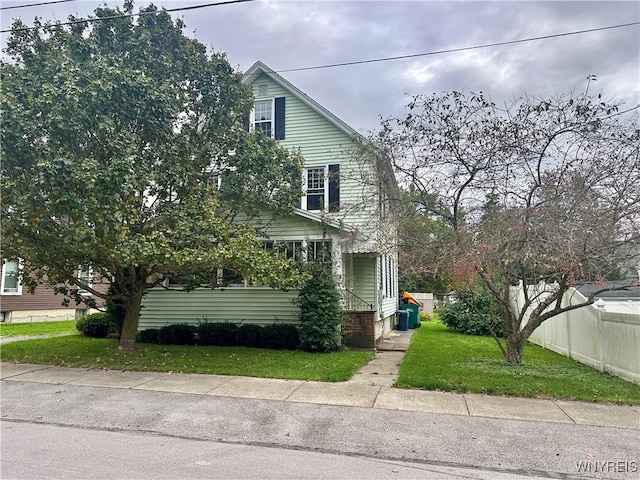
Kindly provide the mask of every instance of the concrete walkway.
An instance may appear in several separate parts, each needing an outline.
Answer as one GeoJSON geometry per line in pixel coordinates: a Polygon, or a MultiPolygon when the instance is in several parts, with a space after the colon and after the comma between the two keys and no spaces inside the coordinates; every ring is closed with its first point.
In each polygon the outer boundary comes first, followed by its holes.
{"type": "Polygon", "coordinates": [[[9,382],[26,382],[155,391],[202,395],[259,399],[318,404],[362,407],[376,409],[439,413],[444,414],[586,425],[605,426],[640,430],[640,406],[627,406],[541,399],[491,396],[478,394],[459,394],[446,392],[400,389],[392,387],[398,375],[398,369],[413,331],[397,332],[384,342],[372,361],[361,369],[347,382],[335,383],[214,375],[147,372],[126,372],[114,370],[98,370],[27,364],[0,363],[0,379],[9,382]]]}

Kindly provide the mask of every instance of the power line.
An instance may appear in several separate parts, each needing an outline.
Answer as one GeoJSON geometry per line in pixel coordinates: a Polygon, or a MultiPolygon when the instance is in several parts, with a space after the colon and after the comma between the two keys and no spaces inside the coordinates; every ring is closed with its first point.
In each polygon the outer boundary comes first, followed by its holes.
{"type": "Polygon", "coordinates": [[[36,6],[48,5],[50,4],[65,3],[70,2],[76,0],[50,0],[52,1],[47,1],[45,2],[28,4],[20,5],[8,6],[4,7],[0,7],[0,10],[7,10],[14,9],[31,7],[36,6]]]}
{"type": "Polygon", "coordinates": [[[295,68],[278,70],[272,73],[279,73],[312,70],[372,63],[434,55],[472,50],[535,41],[546,39],[562,37],[618,28],[640,25],[640,22],[629,23],[609,26],[562,33],[501,42],[465,47],[442,50],[413,54],[356,61],[295,68]]]}
{"type": "MultiPolygon", "coordinates": [[[[147,15],[152,15],[158,13],[156,10],[136,13],[113,15],[112,16],[88,18],[56,23],[51,26],[61,26],[74,25],[84,23],[92,23],[97,21],[101,21],[124,18],[128,18],[147,15]]],[[[256,0],[225,0],[219,2],[183,7],[178,7],[170,9],[163,9],[159,12],[165,12],[170,13],[180,11],[185,11],[237,3],[252,2],[256,0]]],[[[18,32],[35,30],[43,27],[24,27],[20,28],[0,30],[0,33],[18,32]]]]}
{"type": "MultiPolygon", "coordinates": [[[[640,25],[639,21],[630,23],[607,26],[535,37],[464,47],[397,56],[337,63],[314,66],[275,70],[271,73],[279,73],[314,70],[380,62],[459,52],[508,45],[576,35],[632,26],[640,25]]],[[[70,21],[54,24],[58,26],[71,25],[82,23],[92,23],[92,22],[154,14],[158,12],[150,11],[128,14],[123,14],[105,17],[100,17],[70,21]]],[[[192,10],[228,4],[251,2],[256,0],[227,0],[219,2],[168,9],[162,9],[167,13],[192,10]]],[[[24,27],[16,29],[0,30],[1,33],[35,30],[41,27],[24,27]]],[[[74,0],[57,0],[57,2],[65,2],[74,0]]],[[[55,0],[47,3],[56,3],[55,0]]]]}

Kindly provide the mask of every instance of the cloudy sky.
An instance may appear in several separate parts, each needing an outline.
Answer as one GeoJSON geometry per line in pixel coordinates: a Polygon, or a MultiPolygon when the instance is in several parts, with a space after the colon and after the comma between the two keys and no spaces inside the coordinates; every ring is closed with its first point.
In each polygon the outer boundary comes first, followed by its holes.
{"type": "MultiPolygon", "coordinates": [[[[257,0],[172,13],[187,23],[186,34],[199,40],[215,51],[225,51],[232,66],[245,72],[257,59],[262,61],[358,131],[364,133],[377,130],[380,117],[403,116],[410,95],[449,91],[482,91],[499,104],[525,92],[532,95],[544,96],[585,89],[587,75],[595,74],[598,79],[589,89],[624,102],[624,109],[640,105],[640,1],[536,1],[532,2],[486,1],[299,1],[257,0]],[[630,24],[636,25],[483,48],[465,48],[630,24]],[[379,59],[383,61],[325,68],[299,69],[379,59]],[[404,59],[389,58],[412,55],[404,59]]],[[[33,25],[33,17],[64,21],[69,14],[85,17],[103,3],[112,7],[121,5],[121,1],[79,0],[29,7],[25,5],[52,0],[1,0],[2,30],[10,29],[13,18],[21,17],[27,25],[33,25]]],[[[153,1],[155,5],[169,9],[212,3],[216,0],[153,1]]],[[[2,33],[0,39],[4,48],[9,34],[2,33]]],[[[137,0],[135,10],[151,2],[137,0]]]]}

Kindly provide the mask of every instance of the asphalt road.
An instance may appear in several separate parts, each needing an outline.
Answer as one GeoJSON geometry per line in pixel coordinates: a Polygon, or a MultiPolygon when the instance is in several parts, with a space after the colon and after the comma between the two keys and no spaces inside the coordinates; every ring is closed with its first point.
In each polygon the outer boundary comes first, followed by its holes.
{"type": "Polygon", "coordinates": [[[21,422],[2,422],[3,457],[2,476],[4,480],[33,478],[97,480],[111,478],[162,479],[262,479],[266,480],[287,479],[351,479],[355,480],[388,479],[528,479],[532,477],[475,469],[395,461],[357,456],[348,456],[319,452],[216,442],[166,436],[101,430],[88,430],[80,428],[21,422]]]}
{"type": "Polygon", "coordinates": [[[638,473],[632,471],[640,458],[640,430],[400,411],[197,395],[123,389],[15,382],[2,382],[1,473],[2,479],[60,478],[369,478],[588,478],[638,478],[638,473]],[[606,461],[606,472],[596,471],[606,461]],[[579,462],[588,471],[579,472],[579,462]]]}

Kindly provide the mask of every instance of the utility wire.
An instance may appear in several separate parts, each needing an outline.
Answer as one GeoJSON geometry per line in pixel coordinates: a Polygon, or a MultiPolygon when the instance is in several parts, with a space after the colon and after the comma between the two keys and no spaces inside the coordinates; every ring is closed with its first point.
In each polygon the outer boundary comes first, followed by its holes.
{"type": "MultiPolygon", "coordinates": [[[[640,25],[640,21],[628,23],[575,31],[548,35],[473,46],[433,51],[421,53],[356,61],[336,63],[322,65],[275,70],[270,73],[279,73],[305,71],[339,67],[413,58],[480,49],[542,40],[576,35],[632,26],[640,25]]],[[[82,19],[54,24],[57,26],[72,25],[82,23],[88,23],[113,19],[148,15],[158,13],[155,11],[128,14],[82,19]]],[[[220,2],[161,10],[169,13],[179,11],[185,11],[229,4],[251,2],[256,0],[228,0],[220,2]]],[[[2,33],[34,30],[41,27],[25,27],[16,29],[0,30],[0,33],[2,33]]],[[[68,0],[56,0],[59,1],[70,1],[68,0]]]]}
{"type": "MultiPolygon", "coordinates": [[[[74,21],[63,22],[52,24],[53,27],[81,24],[82,23],[92,23],[97,21],[114,20],[112,19],[126,18],[157,14],[158,11],[148,11],[136,13],[115,15],[103,17],[97,17],[73,20],[74,21]]],[[[256,0],[227,0],[218,2],[184,7],[178,7],[170,9],[162,9],[159,12],[165,12],[169,13],[181,11],[185,11],[223,5],[239,3],[252,2],[256,0]]],[[[20,28],[0,30],[0,33],[17,32],[35,30],[43,27],[24,27],[20,28]]]]}
{"type": "Polygon", "coordinates": [[[4,7],[0,7],[0,10],[8,10],[12,9],[25,8],[29,7],[46,5],[60,3],[65,3],[70,2],[76,0],[53,0],[45,2],[28,4],[20,5],[8,6],[4,7]]]}
{"type": "Polygon", "coordinates": [[[356,61],[295,68],[278,70],[271,73],[278,73],[302,71],[322,69],[363,64],[411,58],[457,52],[521,43],[561,37],[575,35],[631,26],[640,25],[640,22],[629,23],[609,26],[562,33],[501,42],[465,47],[434,51],[422,53],[373,59],[356,61]]]}

